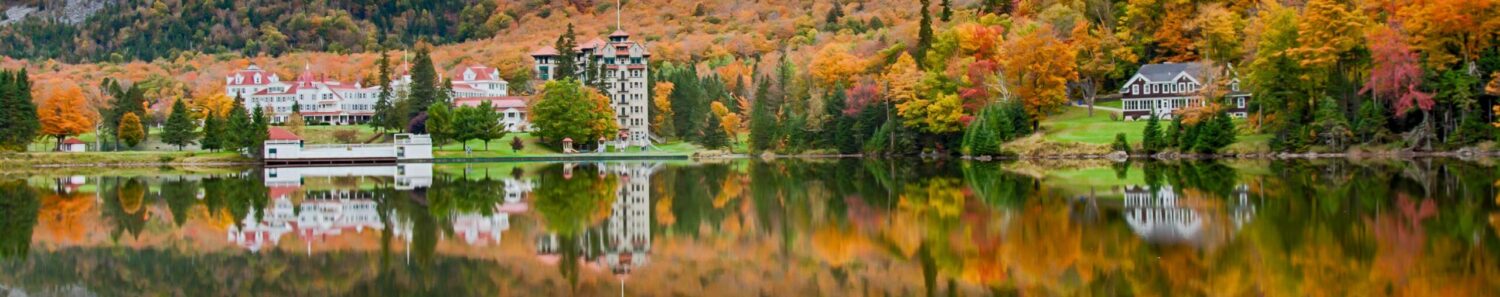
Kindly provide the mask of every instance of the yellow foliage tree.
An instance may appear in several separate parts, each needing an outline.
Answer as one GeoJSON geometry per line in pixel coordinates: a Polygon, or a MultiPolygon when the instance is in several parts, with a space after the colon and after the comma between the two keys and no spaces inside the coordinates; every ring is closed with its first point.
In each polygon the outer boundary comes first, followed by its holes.
{"type": "Polygon", "coordinates": [[[1366,26],[1366,19],[1359,11],[1333,0],[1311,0],[1307,4],[1301,21],[1298,25],[1298,46],[1287,52],[1297,57],[1301,66],[1309,70],[1303,74],[1302,79],[1311,81],[1316,85],[1320,85],[1338,66],[1347,53],[1364,44],[1364,34],[1366,26]]]}
{"type": "Polygon", "coordinates": [[[738,114],[731,112],[722,102],[716,101],[711,103],[711,112],[720,119],[721,129],[725,131],[725,133],[729,135],[731,140],[737,139],[742,121],[742,117],[738,114]]]}
{"type": "Polygon", "coordinates": [[[1500,31],[1500,0],[1416,0],[1401,7],[1397,15],[1403,20],[1402,24],[1411,34],[1411,44],[1423,54],[1429,67],[1438,68],[1460,61],[1472,61],[1478,58],[1482,50],[1495,46],[1494,33],[1500,31]]]}
{"type": "Polygon", "coordinates": [[[908,53],[902,53],[894,64],[889,67],[883,77],[888,86],[890,98],[896,105],[898,114],[902,116],[904,125],[912,127],[920,127],[926,102],[919,97],[917,89],[923,74],[917,67],[913,58],[908,53]]]}
{"type": "Polygon", "coordinates": [[[864,67],[864,61],[848,52],[848,44],[830,44],[823,47],[813,58],[810,71],[819,87],[829,88],[841,85],[848,86],[852,80],[864,67]]]}
{"type": "Polygon", "coordinates": [[[670,135],[670,131],[675,131],[675,127],[672,125],[673,113],[670,95],[676,87],[672,82],[662,81],[655,84],[653,90],[652,104],[657,108],[651,120],[651,127],[656,135],[670,135]]]}
{"type": "Polygon", "coordinates": [[[209,114],[219,118],[226,118],[232,110],[234,104],[234,100],[223,93],[217,92],[210,92],[205,95],[196,97],[191,103],[192,115],[194,119],[200,120],[205,119],[209,114]]]}
{"type": "Polygon", "coordinates": [[[1035,122],[1045,118],[1047,114],[1065,103],[1067,98],[1067,83],[1077,77],[1075,58],[1071,45],[1058,40],[1049,26],[1044,25],[1028,33],[1017,34],[1002,48],[1002,52],[1007,58],[1002,64],[1001,68],[1006,80],[1013,86],[1012,90],[1022,101],[1026,111],[1035,122]]]}
{"type": "Polygon", "coordinates": [[[38,106],[37,116],[41,126],[41,134],[55,138],[57,147],[61,151],[63,139],[92,131],[95,127],[95,118],[87,112],[88,108],[81,89],[71,84],[63,84],[62,88],[54,93],[38,106]]]}

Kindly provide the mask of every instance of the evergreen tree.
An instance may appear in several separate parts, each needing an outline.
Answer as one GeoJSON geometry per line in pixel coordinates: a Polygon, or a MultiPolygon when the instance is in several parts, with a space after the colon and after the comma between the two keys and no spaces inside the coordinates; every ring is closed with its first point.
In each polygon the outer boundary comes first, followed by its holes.
{"type": "Polygon", "coordinates": [[[1111,147],[1113,150],[1123,152],[1129,153],[1131,149],[1126,137],[1124,133],[1117,133],[1111,147]]]}
{"type": "Polygon", "coordinates": [[[1182,136],[1183,128],[1181,117],[1174,117],[1170,125],[1167,130],[1167,134],[1165,140],[1165,148],[1176,148],[1180,150],[1184,150],[1181,144],[1180,140],[1182,136]]]}
{"type": "Polygon", "coordinates": [[[301,106],[299,102],[295,101],[293,101],[294,103],[292,107],[291,108],[293,114],[300,114],[301,110],[301,106]]]}
{"type": "Polygon", "coordinates": [[[41,125],[37,115],[36,108],[31,98],[31,86],[29,78],[24,69],[18,72],[0,71],[0,149],[18,151],[24,151],[29,144],[40,135],[41,125]]]}
{"type": "Polygon", "coordinates": [[[777,122],[774,110],[769,95],[770,90],[769,85],[770,80],[769,77],[762,77],[757,85],[757,90],[750,114],[750,142],[752,151],[762,151],[769,150],[774,148],[774,142],[777,137],[776,133],[777,122]]]}
{"type": "Polygon", "coordinates": [[[1141,142],[1143,152],[1150,154],[1155,153],[1161,150],[1165,144],[1162,138],[1159,118],[1153,112],[1147,120],[1147,124],[1144,129],[1141,142]]]}
{"type": "Polygon", "coordinates": [[[930,14],[929,8],[930,0],[920,0],[920,16],[918,40],[912,55],[919,68],[927,69],[926,60],[927,53],[932,44],[933,38],[932,20],[930,14]]]}
{"type": "Polygon", "coordinates": [[[189,111],[181,99],[175,101],[172,107],[172,111],[166,123],[164,132],[161,137],[163,142],[177,146],[179,151],[183,149],[184,146],[196,143],[197,136],[195,132],[197,127],[189,115],[189,111]]]}
{"type": "Polygon", "coordinates": [[[838,28],[840,18],[844,17],[843,5],[837,1],[834,1],[831,6],[826,15],[825,20],[825,26],[826,30],[832,31],[836,31],[838,28]]]}
{"type": "Polygon", "coordinates": [[[265,141],[269,139],[269,121],[265,114],[264,109],[257,104],[252,114],[250,122],[251,126],[245,133],[247,133],[245,146],[252,149],[252,155],[259,157],[262,152],[262,148],[265,141]]]}
{"type": "Polygon", "coordinates": [[[1195,143],[1194,150],[1203,153],[1214,153],[1234,142],[1236,138],[1236,129],[1230,117],[1226,114],[1219,114],[1208,120],[1195,125],[1189,131],[1193,131],[1195,143]]]}
{"type": "Polygon", "coordinates": [[[1000,103],[991,104],[980,110],[980,115],[965,129],[962,148],[964,154],[977,156],[996,155],[1001,154],[1001,144],[1003,140],[1001,134],[1001,126],[1008,126],[1008,120],[1005,116],[1004,106],[1000,103]]]}
{"type": "Polygon", "coordinates": [[[846,106],[847,92],[844,86],[840,85],[835,87],[824,103],[824,113],[826,120],[823,126],[823,132],[822,141],[832,142],[827,145],[838,149],[840,153],[848,154],[857,152],[863,144],[856,141],[852,129],[854,119],[844,115],[843,111],[846,106]]]}
{"type": "MultiPolygon", "coordinates": [[[[112,99],[110,107],[107,111],[101,112],[104,116],[103,126],[107,129],[111,137],[114,146],[118,148],[120,140],[117,129],[120,125],[120,121],[126,113],[134,113],[138,115],[145,114],[145,90],[140,84],[136,84],[126,87],[119,81],[112,79],[106,79],[102,84],[105,91],[112,99]]],[[[240,95],[236,95],[237,99],[240,95]]]]}
{"type": "Polygon", "coordinates": [[[662,71],[666,78],[675,85],[669,97],[673,111],[673,126],[677,128],[676,135],[691,139],[701,135],[701,131],[704,127],[704,117],[710,114],[708,103],[709,97],[706,93],[694,67],[689,66],[670,68],[664,67],[662,71]]]}
{"type": "Polygon", "coordinates": [[[1385,114],[1385,110],[1376,100],[1368,100],[1362,103],[1358,111],[1358,118],[1354,129],[1358,137],[1367,143],[1382,138],[1389,133],[1385,126],[1388,120],[1385,114]]]}
{"type": "Polygon", "coordinates": [[[779,134],[783,138],[780,140],[784,143],[784,147],[787,152],[798,152],[803,149],[807,139],[806,127],[807,121],[806,117],[795,111],[788,111],[786,114],[786,120],[782,122],[781,130],[779,134]]]}
{"type": "Polygon", "coordinates": [[[253,128],[253,124],[247,108],[244,105],[242,99],[237,98],[234,107],[231,112],[225,126],[225,131],[222,144],[224,149],[245,152],[246,145],[253,136],[248,132],[253,128]]]}
{"type": "Polygon", "coordinates": [[[947,22],[951,21],[952,13],[952,9],[951,0],[942,0],[940,3],[942,10],[940,14],[940,21],[947,22]]]}
{"type": "Polygon", "coordinates": [[[705,148],[712,149],[716,149],[723,148],[728,146],[728,140],[727,135],[721,125],[721,123],[718,117],[711,114],[707,116],[707,127],[704,128],[701,136],[701,143],[705,148]]]}
{"type": "Polygon", "coordinates": [[[557,80],[578,79],[578,69],[576,69],[576,61],[578,54],[576,50],[577,44],[573,26],[570,22],[565,33],[558,38],[554,46],[558,53],[555,71],[553,79],[557,80]]]}
{"type": "Polygon", "coordinates": [[[453,140],[454,135],[452,127],[453,117],[452,110],[445,104],[437,103],[433,103],[428,106],[426,113],[427,117],[425,123],[425,127],[428,134],[430,134],[435,144],[440,144],[449,140],[453,140]]]}
{"type": "Polygon", "coordinates": [[[407,105],[414,108],[408,111],[407,119],[414,118],[427,107],[440,100],[444,95],[439,88],[435,69],[428,50],[426,47],[418,47],[411,72],[411,82],[408,88],[410,89],[407,100],[411,102],[407,105]]]}
{"type": "Polygon", "coordinates": [[[204,119],[202,137],[200,144],[201,149],[213,151],[224,148],[224,123],[223,119],[210,112],[204,119]]]}
{"type": "Polygon", "coordinates": [[[406,119],[405,114],[397,111],[394,102],[394,95],[391,84],[392,71],[388,53],[382,51],[377,62],[378,70],[378,76],[379,92],[377,101],[374,107],[374,112],[370,120],[367,124],[373,128],[384,131],[387,130],[399,130],[404,126],[401,122],[406,119]]]}

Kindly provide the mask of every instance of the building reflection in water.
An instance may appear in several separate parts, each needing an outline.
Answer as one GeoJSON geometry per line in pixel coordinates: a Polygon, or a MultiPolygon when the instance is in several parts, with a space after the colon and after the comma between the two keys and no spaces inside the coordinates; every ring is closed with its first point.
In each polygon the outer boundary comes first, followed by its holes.
{"type": "MultiPolygon", "coordinates": [[[[594,165],[600,176],[613,175],[619,179],[610,208],[610,216],[599,225],[590,227],[577,236],[580,244],[568,244],[556,233],[539,234],[536,239],[536,251],[539,259],[548,264],[557,264],[564,259],[564,248],[574,248],[586,266],[597,271],[607,270],[621,280],[627,279],[631,273],[649,263],[652,243],[651,224],[651,175],[663,166],[658,163],[600,163],[594,165]]],[[[572,178],[575,167],[574,163],[563,166],[564,178],[572,178]]]]}
{"type": "MultiPolygon", "coordinates": [[[[1124,192],[1122,216],[1135,234],[1141,238],[1153,243],[1164,244],[1180,243],[1201,246],[1213,243],[1206,234],[1212,233],[1209,209],[1184,204],[1178,191],[1169,185],[1162,185],[1154,191],[1149,186],[1127,186],[1124,192]]],[[[1234,188],[1230,197],[1226,197],[1227,214],[1232,226],[1228,233],[1237,232],[1255,216],[1255,206],[1249,202],[1249,188],[1243,184],[1234,188]]]]}
{"type": "MultiPolygon", "coordinates": [[[[277,245],[286,234],[295,233],[305,244],[308,254],[317,242],[341,235],[362,233],[368,230],[380,231],[390,227],[395,237],[405,242],[409,249],[413,236],[413,222],[392,210],[388,210],[389,223],[382,222],[377,191],[353,186],[335,186],[330,189],[308,189],[304,183],[308,178],[364,178],[389,179],[395,190],[402,191],[425,190],[433,185],[433,164],[400,164],[390,166],[310,167],[268,168],[264,174],[270,204],[265,210],[251,209],[241,222],[228,228],[228,241],[254,252],[277,245]]],[[[499,245],[502,234],[510,228],[510,216],[529,210],[522,198],[535,187],[531,181],[518,178],[505,178],[503,203],[494,206],[489,215],[479,212],[457,212],[452,215],[451,224],[455,233],[465,244],[477,246],[499,245]]]]}

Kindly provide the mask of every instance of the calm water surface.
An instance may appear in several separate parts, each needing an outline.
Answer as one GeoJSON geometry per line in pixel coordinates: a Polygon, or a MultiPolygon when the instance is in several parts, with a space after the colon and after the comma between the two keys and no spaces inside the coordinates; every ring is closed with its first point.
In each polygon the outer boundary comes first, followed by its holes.
{"type": "Polygon", "coordinates": [[[974,163],[951,161],[787,160],[767,162],[740,160],[705,164],[677,162],[627,163],[406,165],[373,167],[171,170],[143,169],[32,175],[0,174],[0,295],[336,296],[393,295],[445,296],[542,295],[581,296],[960,296],[1023,295],[1269,296],[1306,295],[1349,296],[1494,296],[1500,293],[1499,170],[1484,163],[1437,160],[1378,162],[1318,161],[1199,163],[974,163]]]}

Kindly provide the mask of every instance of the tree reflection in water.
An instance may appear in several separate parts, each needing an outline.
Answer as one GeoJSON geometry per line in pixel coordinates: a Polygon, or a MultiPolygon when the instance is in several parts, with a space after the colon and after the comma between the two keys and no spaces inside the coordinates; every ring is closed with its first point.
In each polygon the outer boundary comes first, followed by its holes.
{"type": "Polygon", "coordinates": [[[617,295],[954,295],[1482,295],[1500,290],[1496,170],[1488,165],[1439,160],[1352,163],[1339,160],[1213,163],[1189,162],[1050,164],[896,160],[792,160],[681,164],[633,163],[403,165],[377,168],[259,169],[215,174],[129,173],[85,177],[45,176],[0,182],[0,279],[0,286],[45,294],[77,289],[126,295],[617,295]]]}

